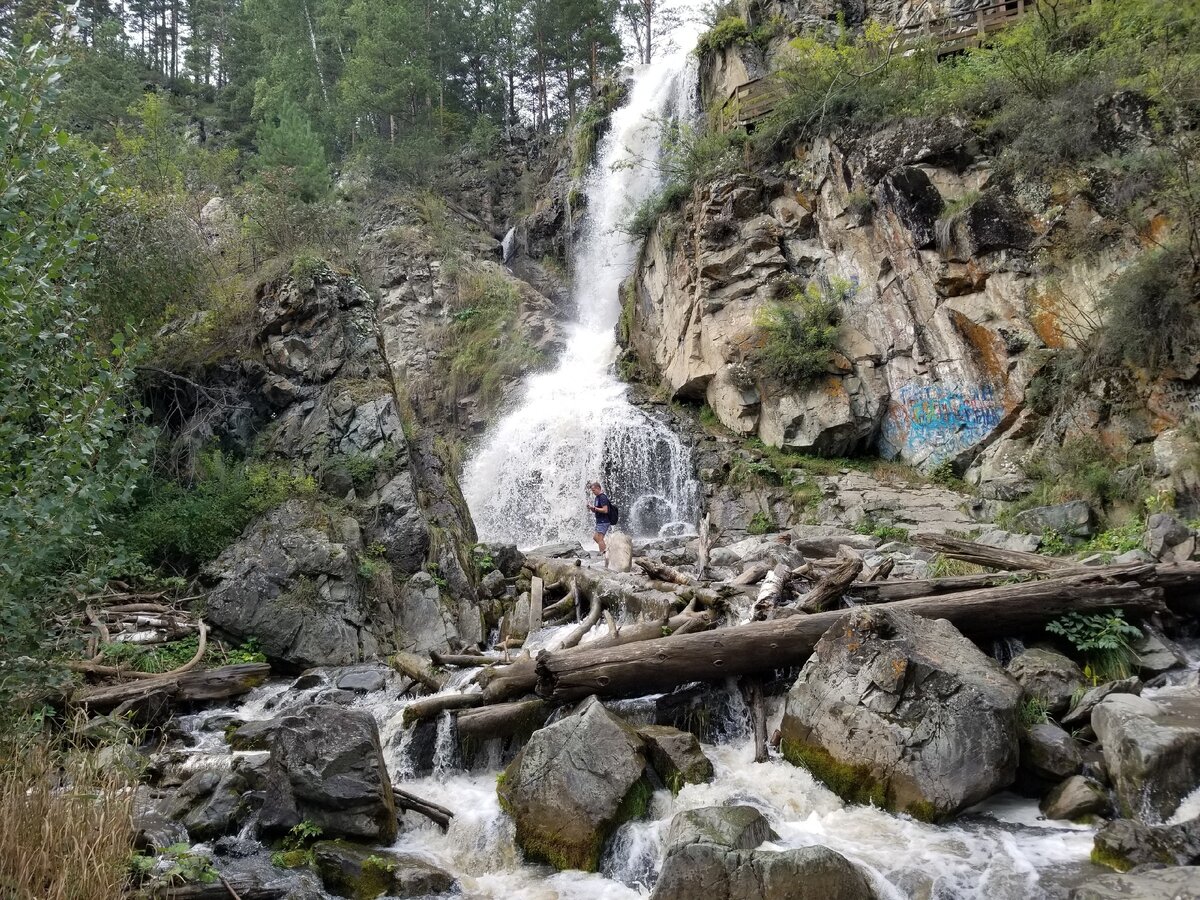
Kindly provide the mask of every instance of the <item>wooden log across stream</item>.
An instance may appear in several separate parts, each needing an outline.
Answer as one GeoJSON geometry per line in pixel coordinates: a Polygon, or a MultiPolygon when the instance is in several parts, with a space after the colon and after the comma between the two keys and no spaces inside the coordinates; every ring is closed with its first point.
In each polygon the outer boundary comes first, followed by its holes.
{"type": "MultiPolygon", "coordinates": [[[[753,674],[802,664],[825,631],[847,613],[843,609],[809,615],[799,615],[708,632],[667,637],[630,645],[605,648],[582,647],[572,652],[540,653],[536,663],[539,696],[562,702],[595,694],[603,696],[634,696],[670,690],[682,683],[753,674]]],[[[1146,588],[1135,582],[1122,582],[1091,574],[985,588],[973,591],[895,602],[892,607],[930,618],[946,618],[970,638],[988,639],[1016,634],[1058,615],[1119,607],[1130,611],[1153,612],[1164,610],[1161,587],[1146,588]]]]}

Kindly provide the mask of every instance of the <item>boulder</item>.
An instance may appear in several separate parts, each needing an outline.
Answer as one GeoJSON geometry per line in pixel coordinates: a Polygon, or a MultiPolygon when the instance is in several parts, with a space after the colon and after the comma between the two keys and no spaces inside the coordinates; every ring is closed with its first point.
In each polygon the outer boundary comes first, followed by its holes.
{"type": "Polygon", "coordinates": [[[182,823],[193,841],[208,841],[235,831],[253,810],[243,797],[249,786],[239,774],[204,771],[192,776],[178,790],[164,810],[169,817],[182,823]]]}
{"type": "Polygon", "coordinates": [[[254,637],[269,659],[297,667],[356,663],[361,654],[360,628],[366,624],[367,610],[357,572],[357,555],[363,548],[359,526],[353,518],[332,512],[325,518],[315,518],[306,501],[291,500],[264,515],[202,572],[213,587],[206,597],[206,621],[239,639],[254,637]]]}
{"type": "Polygon", "coordinates": [[[649,725],[637,729],[639,736],[645,740],[652,766],[663,782],[674,793],[678,793],[683,785],[705,783],[713,778],[713,767],[711,761],[705,756],[695,735],[670,726],[649,725]]]}
{"type": "Polygon", "coordinates": [[[1157,559],[1183,562],[1190,558],[1195,549],[1194,537],[1189,527],[1168,513],[1157,513],[1149,517],[1143,545],[1145,550],[1157,559]],[[1176,548],[1183,548],[1181,552],[1176,553],[1176,548]]]}
{"type": "Polygon", "coordinates": [[[873,900],[875,894],[863,872],[835,851],[819,845],[779,852],[763,851],[729,851],[712,844],[698,843],[687,846],[666,858],[650,900],[813,900],[873,900]]]}
{"type": "Polygon", "coordinates": [[[1178,667],[1185,663],[1166,640],[1150,630],[1146,630],[1142,637],[1133,643],[1132,647],[1137,657],[1137,668],[1144,677],[1149,678],[1178,667]]]}
{"type": "Polygon", "coordinates": [[[604,843],[620,823],[645,815],[652,791],[645,774],[647,764],[645,743],[635,730],[592,697],[584,701],[574,713],[537,731],[501,776],[497,790],[502,807],[515,819],[517,843],[527,856],[562,869],[572,868],[596,871],[604,843]]]}
{"type": "Polygon", "coordinates": [[[397,621],[402,635],[398,639],[399,649],[417,653],[424,653],[433,650],[444,652],[459,641],[453,605],[444,597],[434,576],[428,572],[418,572],[410,577],[399,592],[397,621]]]}
{"type": "Polygon", "coordinates": [[[136,849],[142,851],[159,852],[174,844],[189,840],[189,834],[184,825],[168,815],[163,806],[152,794],[150,788],[144,785],[139,785],[135,792],[132,820],[134,837],[133,844],[136,849]]]}
{"type": "Polygon", "coordinates": [[[1102,876],[1072,890],[1069,900],[1198,900],[1200,896],[1200,867],[1172,867],[1130,874],[1102,876]]]}
{"type": "Polygon", "coordinates": [[[887,174],[877,188],[876,195],[880,205],[891,210],[903,226],[911,233],[914,246],[919,249],[933,247],[936,237],[935,225],[944,205],[941,195],[923,170],[915,167],[900,167],[887,174]]]}
{"type": "Polygon", "coordinates": [[[1129,819],[1120,819],[1110,822],[1098,831],[1094,838],[1092,861],[1120,871],[1127,871],[1135,866],[1148,865],[1191,865],[1200,863],[1200,817],[1181,824],[1153,826],[1129,819]]]}
{"type": "Polygon", "coordinates": [[[1042,800],[1039,808],[1048,819],[1078,821],[1105,814],[1110,807],[1106,791],[1099,782],[1081,775],[1072,775],[1049,792],[1042,800]]]}
{"type": "Polygon", "coordinates": [[[792,549],[798,551],[804,555],[816,558],[827,558],[835,556],[841,546],[848,546],[856,550],[870,550],[878,547],[883,541],[871,535],[861,535],[844,528],[827,525],[798,525],[789,530],[792,538],[790,545],[792,549]]]}
{"type": "Polygon", "coordinates": [[[1058,726],[1051,723],[1041,723],[1022,731],[1020,742],[1020,763],[1022,770],[1036,780],[1054,783],[1079,772],[1082,762],[1080,748],[1072,736],[1058,726]]]}
{"type": "Polygon", "coordinates": [[[1056,717],[1067,711],[1075,694],[1086,686],[1084,674],[1078,665],[1064,655],[1055,651],[1036,647],[1025,650],[1009,662],[1006,670],[1025,690],[1028,695],[1046,701],[1049,715],[1056,717]]]}
{"type": "Polygon", "coordinates": [[[1013,525],[1024,531],[1037,534],[1053,531],[1065,537],[1088,538],[1094,533],[1094,515],[1090,506],[1086,501],[1079,500],[1060,504],[1032,508],[1017,515],[1013,521],[1013,525]]]}
{"type": "Polygon", "coordinates": [[[337,688],[341,690],[359,693],[368,693],[383,690],[387,681],[387,670],[376,667],[363,667],[353,669],[340,675],[337,679],[337,688]]]}
{"type": "Polygon", "coordinates": [[[1093,710],[1091,722],[1102,747],[1107,768],[1116,792],[1122,815],[1153,823],[1169,819],[1185,797],[1200,785],[1200,697],[1182,692],[1169,695],[1165,691],[1152,700],[1130,694],[1113,694],[1103,699],[1093,710]]]}
{"type": "Polygon", "coordinates": [[[664,857],[668,857],[689,845],[706,844],[730,851],[755,849],[765,841],[775,839],[776,835],[761,812],[750,806],[704,807],[680,812],[672,818],[667,836],[664,857]]]}
{"type": "Polygon", "coordinates": [[[1005,550],[1027,552],[1034,552],[1040,547],[1042,540],[1041,535],[1029,534],[1018,534],[999,529],[993,529],[983,533],[975,538],[975,542],[988,547],[1005,550]]]}
{"type": "Polygon", "coordinates": [[[391,782],[383,758],[378,729],[373,717],[365,711],[318,704],[278,719],[272,738],[265,796],[258,827],[267,835],[283,834],[304,820],[320,827],[325,837],[343,837],[386,843],[394,839],[399,829],[391,782]]]}
{"type": "Polygon", "coordinates": [[[788,695],[781,730],[781,747],[787,760],[805,767],[847,801],[873,804],[929,821],[941,820],[1013,783],[1018,762],[1018,710],[1023,690],[1009,675],[945,620],[928,620],[882,606],[854,610],[825,632],[788,695]]]}
{"type": "Polygon", "coordinates": [[[361,846],[342,841],[320,841],[312,847],[315,866],[326,889],[339,896],[362,900],[370,900],[383,895],[395,898],[423,898],[457,891],[455,878],[449,873],[419,858],[361,846]]]}
{"type": "Polygon", "coordinates": [[[1092,712],[1097,704],[1109,695],[1123,693],[1140,695],[1143,685],[1141,680],[1135,676],[1099,685],[1087,691],[1060,720],[1064,726],[1073,728],[1090,724],[1092,712]]]}

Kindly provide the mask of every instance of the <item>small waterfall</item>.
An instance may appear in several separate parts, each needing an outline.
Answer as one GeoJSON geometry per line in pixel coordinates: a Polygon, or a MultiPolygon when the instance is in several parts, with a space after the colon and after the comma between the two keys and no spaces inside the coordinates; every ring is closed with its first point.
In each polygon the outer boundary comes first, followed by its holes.
{"type": "Polygon", "coordinates": [[[586,184],[588,222],[585,234],[573,250],[572,269],[577,319],[556,369],[528,378],[521,402],[494,427],[465,469],[464,491],[481,540],[512,541],[525,548],[556,541],[576,541],[592,532],[585,485],[599,479],[622,510],[622,527],[633,534],[646,537],[692,525],[698,517],[700,497],[690,451],[666,424],[631,403],[614,371],[617,349],[615,330],[621,312],[620,285],[635,267],[638,243],[618,229],[634,210],[660,186],[662,178],[656,163],[662,148],[662,122],[669,117],[693,117],[696,109],[696,62],[690,53],[679,53],[641,68],[634,77],[628,103],[613,113],[611,127],[599,146],[598,161],[586,184]]]}

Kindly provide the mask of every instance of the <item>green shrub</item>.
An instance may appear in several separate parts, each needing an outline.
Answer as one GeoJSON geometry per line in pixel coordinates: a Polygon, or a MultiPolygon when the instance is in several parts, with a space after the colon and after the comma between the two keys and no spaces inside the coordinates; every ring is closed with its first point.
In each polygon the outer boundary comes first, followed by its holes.
{"type": "Polygon", "coordinates": [[[215,557],[236,538],[254,518],[295,496],[313,496],[316,490],[314,480],[265,463],[237,463],[227,460],[216,452],[203,457],[197,482],[190,487],[172,481],[158,480],[144,489],[144,500],[134,511],[122,530],[127,544],[152,564],[164,564],[180,571],[187,571],[215,557]]]}
{"type": "Polygon", "coordinates": [[[1113,281],[1104,300],[1105,320],[1103,339],[1105,349],[1116,358],[1154,372],[1173,365],[1186,363],[1200,336],[1200,313],[1198,307],[1200,284],[1192,259],[1183,247],[1168,247],[1145,254],[1113,281]]]}
{"type": "Polygon", "coordinates": [[[1019,711],[1020,724],[1027,729],[1040,724],[1046,724],[1049,720],[1049,705],[1046,699],[1036,696],[1031,696],[1023,701],[1019,711]]]}
{"type": "Polygon", "coordinates": [[[1116,503],[1138,504],[1145,495],[1148,483],[1145,453],[1130,447],[1122,449],[1107,446],[1093,435],[1081,435],[1064,442],[1061,446],[1046,448],[1026,460],[1023,466],[1026,475],[1039,483],[1038,489],[1014,508],[1014,512],[1026,508],[1075,500],[1086,500],[1100,511],[1116,503]]]}
{"type": "Polygon", "coordinates": [[[772,302],[762,309],[757,321],[762,344],[753,354],[753,363],[759,372],[791,388],[802,389],[827,372],[831,357],[835,350],[842,313],[842,303],[850,296],[851,288],[848,282],[832,281],[823,290],[814,281],[803,291],[795,291],[790,298],[772,302]]]}
{"type": "Polygon", "coordinates": [[[752,535],[763,535],[776,530],[777,526],[771,517],[765,512],[761,510],[755,513],[748,525],[747,532],[752,535]]]}
{"type": "Polygon", "coordinates": [[[1046,624],[1046,631],[1065,638],[1083,658],[1085,665],[1084,672],[1095,685],[1128,677],[1137,661],[1137,656],[1129,643],[1142,637],[1140,629],[1125,620],[1123,610],[1115,610],[1110,613],[1069,613],[1046,624]]]}
{"type": "Polygon", "coordinates": [[[699,38],[695,50],[696,54],[701,56],[723,50],[729,46],[746,43],[751,40],[752,35],[744,19],[739,16],[730,16],[721,20],[699,38]]]}

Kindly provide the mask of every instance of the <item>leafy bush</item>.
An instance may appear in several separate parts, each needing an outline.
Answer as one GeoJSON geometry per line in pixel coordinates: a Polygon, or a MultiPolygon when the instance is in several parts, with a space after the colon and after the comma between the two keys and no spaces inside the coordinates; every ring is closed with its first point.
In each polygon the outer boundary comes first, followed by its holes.
{"type": "Polygon", "coordinates": [[[203,457],[200,478],[190,487],[171,481],[156,481],[144,490],[145,500],[132,514],[123,529],[128,545],[151,563],[168,565],[180,571],[187,571],[215,557],[238,536],[253,519],[294,496],[312,496],[317,491],[313,480],[264,463],[237,463],[227,460],[217,452],[203,457]]]}
{"type": "Polygon", "coordinates": [[[1049,720],[1049,705],[1046,699],[1036,696],[1029,696],[1022,704],[1019,711],[1019,719],[1022,726],[1027,729],[1040,724],[1046,724],[1049,720]]]}
{"type": "Polygon", "coordinates": [[[9,664],[35,647],[57,603],[92,568],[102,582],[114,560],[97,535],[131,493],[144,467],[149,437],[130,398],[135,358],[119,334],[104,346],[88,337],[92,311],[84,301],[84,289],[93,272],[94,228],[99,199],[106,190],[106,161],[99,153],[82,151],[49,118],[63,61],[34,46],[0,57],[0,186],[0,348],[0,547],[0,696],[15,684],[9,664]]]}
{"type": "Polygon", "coordinates": [[[832,281],[823,288],[813,281],[802,291],[795,291],[790,298],[773,302],[762,308],[757,322],[763,344],[753,354],[753,364],[764,375],[794,389],[803,389],[827,371],[836,343],[843,312],[841,304],[850,296],[851,288],[848,282],[832,281]]]}
{"type": "Polygon", "coordinates": [[[755,513],[748,525],[747,532],[752,535],[763,535],[774,531],[778,528],[772,518],[765,512],[761,510],[755,513]]]}
{"type": "Polygon", "coordinates": [[[1173,365],[1187,363],[1200,337],[1200,278],[1187,252],[1181,247],[1167,247],[1143,255],[1111,283],[1104,302],[1106,317],[1103,339],[1105,348],[1114,357],[1155,372],[1173,365]]]}
{"type": "Polygon", "coordinates": [[[1142,638],[1142,631],[1127,621],[1122,610],[1116,610],[1111,613],[1069,613],[1046,624],[1046,631],[1063,637],[1082,655],[1085,663],[1084,673],[1097,684],[1128,677],[1138,659],[1129,642],[1142,638]]]}
{"type": "Polygon", "coordinates": [[[1147,484],[1144,454],[1134,449],[1109,447],[1092,435],[1081,435],[1064,442],[1061,446],[1044,449],[1024,462],[1025,474],[1040,483],[1039,488],[1020,504],[1022,508],[1084,499],[1100,510],[1119,502],[1136,503],[1143,499],[1147,484]]]}
{"type": "Polygon", "coordinates": [[[744,19],[739,16],[730,16],[721,20],[699,38],[695,50],[696,54],[701,56],[723,50],[732,45],[745,43],[751,39],[752,35],[744,19]]]}

